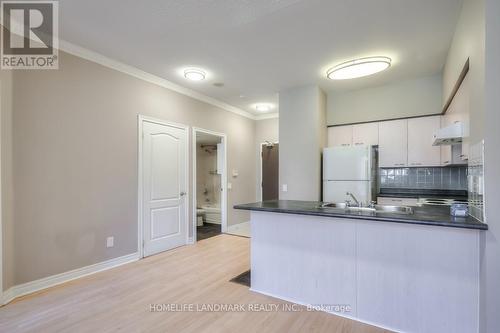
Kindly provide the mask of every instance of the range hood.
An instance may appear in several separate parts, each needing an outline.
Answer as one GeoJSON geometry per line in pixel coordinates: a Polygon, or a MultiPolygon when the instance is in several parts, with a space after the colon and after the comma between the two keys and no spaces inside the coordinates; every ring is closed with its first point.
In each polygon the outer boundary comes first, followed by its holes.
{"type": "Polygon", "coordinates": [[[435,146],[446,145],[450,145],[461,144],[463,140],[463,124],[458,121],[453,124],[446,127],[441,128],[434,134],[434,138],[433,145],[435,146]]]}

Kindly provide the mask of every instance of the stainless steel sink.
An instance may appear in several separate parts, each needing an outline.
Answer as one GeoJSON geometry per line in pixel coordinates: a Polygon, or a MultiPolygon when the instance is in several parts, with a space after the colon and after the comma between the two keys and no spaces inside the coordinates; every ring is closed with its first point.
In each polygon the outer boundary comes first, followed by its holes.
{"type": "Polygon", "coordinates": [[[394,206],[376,205],[371,207],[367,207],[347,206],[347,204],[342,202],[343,203],[323,203],[318,206],[318,208],[329,209],[327,208],[334,209],[341,209],[346,211],[355,212],[389,213],[400,214],[404,214],[408,215],[413,214],[413,210],[411,207],[403,206],[394,206]]]}
{"type": "Polygon", "coordinates": [[[367,207],[360,207],[354,206],[352,207],[348,207],[347,210],[353,212],[368,212],[375,213],[376,211],[376,209],[375,208],[367,207]]]}
{"type": "Polygon", "coordinates": [[[344,209],[348,208],[346,203],[342,202],[343,203],[323,203],[317,208],[331,208],[344,209]]]}

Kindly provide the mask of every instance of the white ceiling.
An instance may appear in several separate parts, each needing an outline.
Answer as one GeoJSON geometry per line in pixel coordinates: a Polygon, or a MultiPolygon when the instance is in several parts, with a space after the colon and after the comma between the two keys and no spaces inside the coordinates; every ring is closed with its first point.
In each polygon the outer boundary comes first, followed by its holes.
{"type": "Polygon", "coordinates": [[[60,38],[214,98],[244,110],[257,114],[252,104],[259,102],[278,103],[277,94],[281,90],[301,85],[318,84],[326,91],[355,89],[392,82],[396,80],[437,73],[442,70],[463,0],[203,0],[151,0],[147,1],[127,0],[60,0],[60,38]],[[324,78],[326,69],[338,63],[355,58],[373,55],[385,55],[393,58],[393,66],[388,70],[373,76],[349,81],[330,81],[324,78]],[[200,82],[189,82],[178,71],[185,66],[197,66],[209,70],[207,80],[200,82]],[[214,87],[217,82],[225,83],[223,87],[214,87]]]}

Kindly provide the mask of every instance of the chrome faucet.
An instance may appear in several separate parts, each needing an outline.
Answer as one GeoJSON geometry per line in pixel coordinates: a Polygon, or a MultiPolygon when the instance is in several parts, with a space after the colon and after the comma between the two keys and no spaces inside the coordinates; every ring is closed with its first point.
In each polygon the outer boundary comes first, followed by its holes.
{"type": "MultiPolygon", "coordinates": [[[[346,192],[346,195],[351,197],[354,200],[355,204],[359,207],[361,207],[361,203],[358,200],[354,195],[354,194],[350,192],[346,192]]],[[[346,201],[347,206],[349,206],[350,202],[351,201],[347,200],[346,201]]]]}

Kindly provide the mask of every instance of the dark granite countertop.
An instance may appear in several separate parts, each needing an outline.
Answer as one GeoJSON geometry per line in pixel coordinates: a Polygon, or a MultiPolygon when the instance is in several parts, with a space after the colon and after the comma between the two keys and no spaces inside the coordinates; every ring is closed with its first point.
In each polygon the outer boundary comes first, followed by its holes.
{"type": "Polygon", "coordinates": [[[452,217],[449,213],[449,207],[435,206],[413,207],[414,213],[410,215],[389,213],[359,212],[355,212],[341,209],[329,208],[318,208],[320,202],[306,201],[276,200],[237,205],[234,206],[235,209],[243,210],[304,215],[356,219],[387,222],[404,223],[448,227],[482,230],[488,230],[487,224],[482,223],[471,217],[464,218],[460,217],[452,217]]]}

